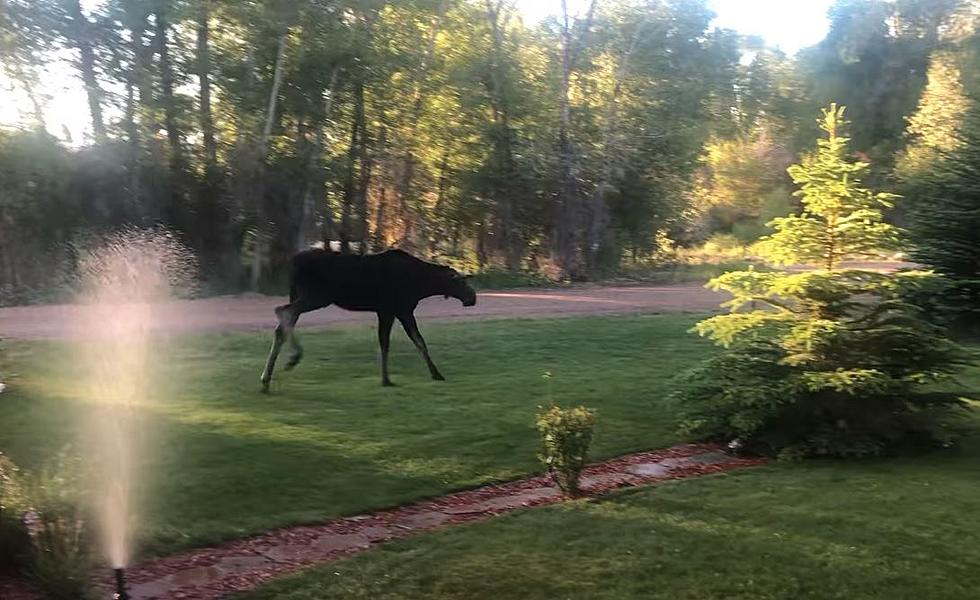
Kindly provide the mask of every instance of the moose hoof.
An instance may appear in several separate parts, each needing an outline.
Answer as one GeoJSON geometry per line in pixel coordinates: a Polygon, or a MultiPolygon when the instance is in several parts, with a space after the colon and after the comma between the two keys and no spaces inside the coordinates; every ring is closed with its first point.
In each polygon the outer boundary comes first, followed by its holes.
{"type": "Polygon", "coordinates": [[[269,381],[263,380],[261,382],[261,392],[265,394],[269,393],[270,383],[269,381]]]}
{"type": "Polygon", "coordinates": [[[382,382],[382,386],[385,387],[395,387],[395,385],[392,381],[388,380],[383,380],[382,382]]]}
{"type": "Polygon", "coordinates": [[[284,369],[286,371],[290,371],[298,365],[302,358],[301,356],[295,356],[290,358],[288,362],[285,364],[284,369]]]}
{"type": "Polygon", "coordinates": [[[440,373],[436,373],[432,374],[432,379],[438,381],[444,381],[446,380],[444,376],[440,373]]]}

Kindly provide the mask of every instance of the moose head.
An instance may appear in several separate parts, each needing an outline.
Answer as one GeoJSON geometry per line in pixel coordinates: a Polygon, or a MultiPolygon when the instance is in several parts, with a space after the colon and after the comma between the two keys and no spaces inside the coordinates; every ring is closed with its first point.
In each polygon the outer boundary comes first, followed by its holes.
{"type": "Polygon", "coordinates": [[[467,280],[468,277],[449,267],[442,267],[440,275],[440,290],[445,298],[453,297],[461,301],[464,307],[470,307],[476,305],[476,293],[467,280]]]}

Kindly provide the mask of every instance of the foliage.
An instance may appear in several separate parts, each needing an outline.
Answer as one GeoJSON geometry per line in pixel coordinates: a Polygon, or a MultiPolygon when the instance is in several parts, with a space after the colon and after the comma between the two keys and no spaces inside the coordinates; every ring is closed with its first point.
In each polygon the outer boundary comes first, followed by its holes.
{"type": "Polygon", "coordinates": [[[775,216],[785,214],[790,210],[785,170],[792,160],[792,154],[775,139],[771,127],[765,127],[756,132],[734,139],[715,139],[706,144],[701,176],[702,181],[695,191],[696,200],[705,218],[711,221],[707,226],[708,231],[731,231],[744,243],[755,241],[765,233],[762,226],[775,216]],[[773,213],[773,204],[778,208],[773,213]]]}
{"type": "Polygon", "coordinates": [[[22,559],[27,552],[29,542],[24,528],[20,518],[24,508],[24,498],[21,480],[22,476],[18,467],[7,457],[0,452],[0,572],[13,567],[22,559]]]}
{"type": "Polygon", "coordinates": [[[837,269],[843,256],[872,255],[883,248],[893,247],[898,237],[896,229],[883,221],[880,206],[892,196],[861,188],[860,175],[868,165],[847,160],[847,139],[842,136],[843,110],[833,106],[824,112],[822,126],[827,135],[815,155],[789,169],[794,181],[802,187],[803,214],[774,220],[775,233],[758,244],[764,256],[778,263],[818,264],[823,270],[799,273],[743,271],[726,273],[708,284],[733,296],[725,305],[731,312],[701,321],[694,330],[728,349],[688,375],[678,396],[686,419],[687,434],[738,441],[755,450],[790,456],[826,455],[843,456],[874,454],[914,441],[946,440],[942,425],[948,409],[959,402],[955,395],[937,393],[927,388],[959,369],[967,357],[922,317],[921,309],[904,301],[902,291],[930,274],[910,271],[899,275],[837,269]]]}
{"type": "Polygon", "coordinates": [[[794,183],[801,188],[793,194],[802,199],[803,214],[776,218],[770,225],[776,232],[760,241],[759,250],[778,265],[817,265],[829,271],[835,270],[843,259],[851,257],[881,257],[898,246],[898,234],[894,227],[884,222],[881,207],[890,207],[895,194],[875,193],[861,186],[860,179],[869,167],[867,163],[849,160],[847,139],[841,131],[845,124],[843,108],[834,104],[824,110],[820,126],[827,135],[826,139],[819,139],[816,153],[805,158],[803,163],[791,166],[788,171],[794,183]]]}
{"type": "MultiPolygon", "coordinates": [[[[926,82],[926,75],[932,54],[943,49],[945,35],[958,11],[973,4],[973,0],[932,0],[889,2],[878,0],[837,0],[829,11],[830,30],[822,42],[799,53],[799,67],[806,79],[808,111],[835,102],[848,106],[856,123],[853,129],[855,149],[867,155],[874,166],[871,176],[880,181],[891,169],[897,152],[902,148],[907,116],[913,113],[926,82]]],[[[800,119],[800,134],[809,133],[800,119]]]]}
{"type": "Polygon", "coordinates": [[[949,284],[942,299],[937,299],[937,307],[943,307],[941,313],[945,319],[976,331],[980,324],[976,301],[980,294],[980,247],[977,241],[977,233],[980,229],[980,103],[972,99],[970,108],[962,116],[951,149],[935,148],[941,153],[926,173],[920,173],[909,181],[915,196],[912,204],[910,231],[913,243],[911,254],[914,259],[933,268],[945,277],[949,284]]]}
{"type": "Polygon", "coordinates": [[[541,439],[541,451],[538,457],[551,474],[559,488],[568,494],[575,495],[579,494],[579,480],[581,471],[585,467],[597,417],[596,411],[582,406],[568,409],[553,406],[537,415],[536,423],[541,439]]]}
{"type": "Polygon", "coordinates": [[[953,152],[962,145],[963,140],[957,133],[970,106],[970,100],[964,87],[961,72],[961,58],[956,52],[936,52],[931,58],[928,74],[928,82],[919,101],[917,112],[909,117],[906,132],[910,143],[899,156],[896,167],[896,175],[908,185],[914,186],[917,180],[928,175],[937,161],[941,160],[943,154],[953,152]]]}
{"type": "Polygon", "coordinates": [[[89,577],[93,564],[87,538],[87,521],[83,510],[82,463],[66,449],[38,471],[24,476],[22,482],[26,508],[23,517],[31,544],[30,560],[27,570],[32,579],[52,598],[65,600],[86,598],[89,592],[89,577]]]}
{"type": "MultiPolygon", "coordinates": [[[[842,0],[833,7],[830,32],[823,42],[795,57],[715,27],[707,0],[603,0],[591,14],[569,15],[572,31],[564,31],[561,18],[525,23],[518,4],[502,0],[428,0],[408,3],[355,0],[309,2],[5,0],[0,22],[0,55],[5,97],[22,109],[21,129],[0,132],[0,259],[0,303],[61,300],[73,257],[65,248],[77,237],[130,225],[166,227],[198,256],[207,291],[281,290],[290,254],[316,241],[374,250],[396,246],[421,254],[473,261],[478,269],[534,270],[543,255],[562,270],[552,279],[595,278],[618,270],[625,258],[656,255],[668,238],[687,246],[721,230],[748,242],[764,234],[767,217],[791,210],[782,166],[810,144],[810,107],[844,100],[860,119],[855,148],[869,155],[874,177],[884,177],[902,147],[905,121],[922,94],[925,104],[943,96],[941,64],[976,45],[976,24],[970,0],[842,0]],[[89,126],[82,135],[45,120],[50,97],[60,86],[51,73],[74,72],[86,95],[89,126]]],[[[939,109],[915,121],[910,128],[925,139],[946,128],[939,109]]]]}
{"type": "Polygon", "coordinates": [[[289,2],[235,2],[227,0],[162,0],[154,1],[6,0],[0,20],[0,54],[11,97],[38,104],[19,125],[30,131],[0,131],[0,183],[11,195],[0,199],[0,290],[4,303],[44,300],[60,289],[65,245],[80,232],[159,224],[175,233],[199,256],[207,290],[280,289],[290,254],[316,240],[374,250],[395,246],[427,256],[474,256],[480,267],[520,271],[531,257],[557,253],[556,227],[567,220],[572,254],[597,254],[596,271],[616,266],[625,248],[647,251],[654,245],[654,233],[678,219],[682,194],[705,137],[732,120],[727,107],[738,57],[734,34],[714,30],[706,0],[644,3],[628,0],[601,3],[589,23],[582,19],[582,45],[568,80],[569,121],[564,136],[574,141],[577,186],[567,211],[557,210],[560,70],[562,37],[554,21],[524,23],[514,2],[473,0],[289,2]],[[56,123],[43,123],[52,72],[74,72],[86,93],[89,126],[82,137],[69,140],[56,123]]]}
{"type": "Polygon", "coordinates": [[[957,278],[938,274],[902,287],[902,297],[909,303],[921,308],[924,315],[931,321],[942,327],[952,336],[962,338],[976,337],[980,324],[980,278],[957,278]]]}

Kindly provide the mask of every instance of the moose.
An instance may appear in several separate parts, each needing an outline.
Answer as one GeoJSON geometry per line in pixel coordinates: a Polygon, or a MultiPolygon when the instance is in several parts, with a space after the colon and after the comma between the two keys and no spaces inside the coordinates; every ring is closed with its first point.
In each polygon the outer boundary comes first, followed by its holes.
{"type": "Polygon", "coordinates": [[[381,351],[380,369],[382,386],[393,386],[388,373],[388,357],[392,324],[397,318],[425,361],[434,381],[445,379],[433,362],[415,319],[414,312],[421,299],[438,295],[459,299],[466,308],[476,304],[476,294],[463,275],[452,268],[424,261],[404,251],[395,249],[369,255],[355,255],[314,248],[299,252],[292,258],[289,303],[275,308],[278,324],[275,329],[273,344],[261,376],[262,390],[267,393],[281,347],[288,341],[293,351],[284,368],[288,371],[295,367],[303,358],[303,350],[294,331],[301,314],[334,305],[348,310],[376,312],[378,319],[378,339],[381,351]]]}

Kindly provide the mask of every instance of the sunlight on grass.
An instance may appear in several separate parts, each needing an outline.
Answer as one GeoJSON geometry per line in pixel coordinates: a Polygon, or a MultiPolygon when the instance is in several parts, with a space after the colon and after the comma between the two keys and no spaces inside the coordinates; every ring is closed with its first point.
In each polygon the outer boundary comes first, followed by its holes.
{"type": "MultiPolygon", "coordinates": [[[[316,522],[539,471],[534,414],[546,400],[541,372],[553,371],[553,398],[568,405],[591,405],[602,412],[594,448],[596,458],[678,442],[673,421],[663,402],[670,390],[671,377],[712,349],[707,343],[687,333],[692,317],[631,317],[425,325],[430,347],[449,382],[431,382],[411,343],[399,335],[392,342],[392,376],[398,388],[382,388],[378,381],[374,330],[363,326],[302,333],[308,357],[294,372],[279,374],[272,395],[260,395],[257,375],[268,347],[268,333],[200,335],[173,338],[158,359],[171,392],[152,412],[162,451],[140,467],[156,477],[139,536],[144,552],[156,553],[243,536],[283,525],[316,522]]],[[[74,416],[90,406],[75,385],[79,368],[66,358],[66,345],[58,342],[14,343],[3,372],[12,373],[10,389],[0,397],[0,448],[26,466],[37,463],[76,437],[74,416]]]]}

